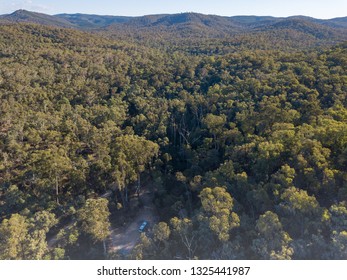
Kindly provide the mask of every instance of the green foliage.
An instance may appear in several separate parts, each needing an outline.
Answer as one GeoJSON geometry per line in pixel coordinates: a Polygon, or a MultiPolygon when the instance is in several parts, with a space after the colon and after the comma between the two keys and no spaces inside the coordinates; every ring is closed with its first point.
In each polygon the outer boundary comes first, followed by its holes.
{"type": "MultiPolygon", "coordinates": [[[[111,228],[127,222],[138,209],[136,205],[147,185],[153,185],[155,202],[161,222],[154,226],[148,236],[143,235],[130,257],[137,259],[174,258],[188,259],[221,258],[304,259],[345,258],[347,182],[347,103],[346,44],[313,49],[321,40],[315,37],[305,41],[302,32],[290,32],[283,26],[278,30],[268,31],[210,39],[206,35],[194,37],[190,31],[178,38],[176,30],[134,31],[135,38],[127,38],[128,33],[110,31],[112,38],[73,30],[28,24],[7,24],[0,27],[0,258],[5,259],[92,258],[95,242],[106,241],[111,228]],[[85,251],[79,249],[82,243],[92,249],[85,251]]],[[[293,26],[314,33],[313,27],[294,20],[293,26]]]]}
{"type": "Polygon", "coordinates": [[[217,234],[219,241],[227,241],[229,238],[229,231],[234,228],[239,226],[240,221],[239,217],[236,213],[232,212],[233,204],[233,198],[229,195],[224,188],[218,187],[212,188],[205,188],[201,191],[200,196],[202,207],[207,216],[209,223],[210,228],[213,232],[217,234]]]}
{"type": "Polygon", "coordinates": [[[161,222],[159,223],[153,227],[154,239],[161,241],[164,241],[168,239],[170,235],[170,231],[171,232],[169,227],[165,222],[161,222]]]}
{"type": "Polygon", "coordinates": [[[13,214],[10,219],[4,219],[0,226],[1,245],[0,250],[0,259],[26,259],[37,260],[42,259],[48,254],[48,249],[46,239],[46,235],[48,232],[57,222],[55,215],[46,211],[45,211],[35,213],[31,219],[29,219],[19,214],[13,214]]]}
{"type": "Polygon", "coordinates": [[[25,217],[18,214],[13,214],[10,219],[6,219],[2,221],[0,229],[1,237],[1,259],[24,259],[25,252],[23,249],[28,233],[28,224],[25,217]]]}
{"type": "Polygon", "coordinates": [[[110,229],[109,231],[110,226],[109,217],[110,213],[108,209],[108,203],[107,199],[101,198],[96,199],[87,199],[85,205],[79,210],[77,214],[78,220],[80,222],[82,231],[89,236],[94,242],[103,241],[110,235],[110,229]]]}
{"type": "Polygon", "coordinates": [[[170,224],[172,227],[173,234],[178,244],[179,248],[185,251],[188,259],[192,259],[194,256],[195,251],[197,247],[197,242],[196,237],[198,233],[193,229],[193,221],[187,218],[181,219],[175,217],[170,220],[170,224]]]}
{"type": "Polygon", "coordinates": [[[275,213],[269,211],[260,216],[256,223],[256,229],[258,236],[253,242],[252,248],[261,258],[268,259],[290,259],[293,254],[293,249],[289,245],[291,239],[288,234],[284,231],[281,223],[278,217],[275,213]]]}

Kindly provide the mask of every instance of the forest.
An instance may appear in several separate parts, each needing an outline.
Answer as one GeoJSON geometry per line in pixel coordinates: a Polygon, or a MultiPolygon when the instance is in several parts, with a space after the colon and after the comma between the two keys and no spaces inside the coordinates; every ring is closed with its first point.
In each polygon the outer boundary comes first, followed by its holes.
{"type": "Polygon", "coordinates": [[[158,39],[146,29],[139,37],[128,37],[126,31],[105,30],[92,32],[32,23],[7,23],[0,26],[0,259],[56,260],[67,259],[262,259],[270,260],[347,259],[347,41],[319,41],[292,30],[284,34],[277,30],[266,32],[205,39],[192,33],[182,37],[177,30],[162,30],[158,39]],[[141,211],[152,211],[155,216],[144,233],[136,232],[133,247],[128,251],[112,249],[114,232],[127,228],[141,211]],[[149,202],[153,210],[145,208],[149,202]],[[292,38],[298,38],[296,46],[292,38]]]}

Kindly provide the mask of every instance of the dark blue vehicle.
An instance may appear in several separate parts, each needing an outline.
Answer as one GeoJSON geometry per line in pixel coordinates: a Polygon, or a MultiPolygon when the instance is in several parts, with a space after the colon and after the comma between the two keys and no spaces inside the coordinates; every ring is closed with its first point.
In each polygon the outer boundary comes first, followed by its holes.
{"type": "Polygon", "coordinates": [[[149,222],[146,221],[142,222],[142,224],[140,226],[138,230],[140,231],[138,232],[142,232],[141,233],[145,231],[148,225],[148,223],[149,222]]]}

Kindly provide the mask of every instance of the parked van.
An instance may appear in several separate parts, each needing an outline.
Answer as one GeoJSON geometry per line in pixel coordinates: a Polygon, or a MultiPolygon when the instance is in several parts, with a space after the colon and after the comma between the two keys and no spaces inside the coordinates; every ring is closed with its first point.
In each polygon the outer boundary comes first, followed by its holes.
{"type": "Polygon", "coordinates": [[[138,230],[140,231],[138,232],[142,232],[141,233],[145,231],[148,225],[148,222],[146,221],[144,221],[140,226],[138,230]]]}

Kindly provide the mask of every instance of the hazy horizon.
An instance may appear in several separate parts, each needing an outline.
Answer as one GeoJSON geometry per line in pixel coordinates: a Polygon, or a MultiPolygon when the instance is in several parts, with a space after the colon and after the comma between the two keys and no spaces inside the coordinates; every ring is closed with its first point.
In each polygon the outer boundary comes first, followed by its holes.
{"type": "Polygon", "coordinates": [[[67,0],[62,0],[58,2],[54,2],[46,0],[0,0],[0,14],[10,14],[17,10],[22,9],[52,15],[65,13],[70,14],[78,13],[95,15],[126,16],[130,17],[159,14],[173,14],[191,12],[212,15],[226,16],[230,17],[235,16],[267,16],[278,17],[305,16],[322,19],[328,19],[342,17],[346,17],[347,5],[347,1],[343,0],[333,0],[328,3],[323,0],[309,0],[303,1],[297,0],[285,1],[265,0],[260,2],[253,0],[216,0],[212,2],[208,1],[194,0],[188,1],[178,0],[174,2],[154,0],[149,0],[145,2],[132,0],[125,1],[115,0],[101,0],[97,1],[87,0],[77,0],[72,2],[67,0]]]}
{"type": "Polygon", "coordinates": [[[53,16],[64,14],[76,14],[96,16],[101,16],[122,17],[140,17],[144,16],[161,15],[171,15],[180,14],[191,13],[207,15],[225,17],[267,17],[280,18],[301,17],[306,17],[318,19],[327,20],[337,18],[342,18],[347,17],[347,15],[330,18],[320,18],[307,15],[303,14],[296,14],[285,16],[264,15],[252,14],[245,14],[227,15],[223,15],[211,13],[194,12],[190,11],[183,12],[163,13],[158,14],[158,13],[145,14],[141,15],[132,15],[112,14],[108,14],[86,13],[81,12],[67,13],[69,12],[53,13],[55,14],[49,13],[36,11],[25,9],[17,9],[12,12],[8,13],[1,13],[0,15],[5,15],[14,13],[20,10],[24,10],[29,12],[45,14],[53,16]]]}

